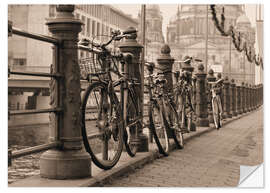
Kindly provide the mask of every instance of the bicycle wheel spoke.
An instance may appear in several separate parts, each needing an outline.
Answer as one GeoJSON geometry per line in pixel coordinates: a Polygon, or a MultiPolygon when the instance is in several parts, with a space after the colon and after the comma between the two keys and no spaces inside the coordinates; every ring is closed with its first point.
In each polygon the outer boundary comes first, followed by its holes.
{"type": "Polygon", "coordinates": [[[120,157],[122,150],[123,141],[122,136],[122,131],[117,123],[117,114],[116,109],[114,104],[113,106],[113,99],[111,99],[107,92],[107,87],[104,83],[96,82],[89,86],[83,98],[82,106],[83,120],[83,124],[82,131],[84,144],[87,151],[91,156],[94,163],[99,167],[103,169],[109,169],[113,167],[118,161],[120,157]]]}

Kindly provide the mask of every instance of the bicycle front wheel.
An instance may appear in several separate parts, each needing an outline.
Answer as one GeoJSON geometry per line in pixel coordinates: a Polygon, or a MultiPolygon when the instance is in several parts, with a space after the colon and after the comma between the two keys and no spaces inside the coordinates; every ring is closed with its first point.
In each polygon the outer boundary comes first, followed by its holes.
{"type": "Polygon", "coordinates": [[[220,118],[220,114],[218,104],[218,102],[216,98],[213,98],[212,101],[212,106],[213,116],[214,122],[216,129],[219,129],[221,125],[220,124],[220,120],[221,122],[220,118]]]}
{"type": "Polygon", "coordinates": [[[172,117],[170,121],[172,123],[170,123],[172,131],[172,136],[178,149],[183,149],[184,145],[183,130],[183,128],[181,126],[183,120],[185,120],[185,116],[186,117],[184,113],[186,111],[182,110],[181,113],[181,118],[175,108],[175,104],[173,103],[171,103],[170,106],[171,117],[172,117]]]}
{"type": "Polygon", "coordinates": [[[138,130],[142,129],[142,125],[141,122],[142,120],[139,114],[139,112],[138,108],[136,104],[136,99],[132,93],[130,93],[134,90],[127,90],[128,98],[128,99],[124,105],[126,105],[125,110],[126,110],[126,114],[124,115],[126,120],[126,124],[124,128],[124,143],[126,150],[129,155],[129,156],[133,157],[136,155],[138,147],[139,140],[138,137],[138,130]]]}
{"type": "Polygon", "coordinates": [[[164,113],[161,108],[160,105],[158,105],[157,101],[151,101],[151,103],[149,107],[149,115],[148,113],[149,118],[150,128],[152,132],[155,142],[159,150],[159,153],[164,154],[162,155],[168,156],[169,154],[170,147],[169,140],[168,136],[165,122],[166,120],[164,113]]]}
{"type": "Polygon", "coordinates": [[[81,110],[82,108],[82,132],[83,142],[86,150],[91,156],[93,162],[100,168],[106,170],[110,169],[117,163],[120,158],[123,146],[123,128],[122,119],[120,113],[121,108],[118,100],[115,94],[108,93],[108,88],[107,84],[100,82],[95,82],[89,85],[83,96],[81,110]]]}

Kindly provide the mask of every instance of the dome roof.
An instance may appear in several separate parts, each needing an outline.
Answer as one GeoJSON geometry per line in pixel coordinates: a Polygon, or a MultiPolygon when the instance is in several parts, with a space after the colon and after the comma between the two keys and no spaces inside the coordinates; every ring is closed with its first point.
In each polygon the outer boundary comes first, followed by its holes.
{"type": "Polygon", "coordinates": [[[246,15],[242,15],[238,17],[236,23],[238,24],[242,23],[243,25],[243,23],[247,24],[251,24],[250,20],[249,19],[246,15]]]}

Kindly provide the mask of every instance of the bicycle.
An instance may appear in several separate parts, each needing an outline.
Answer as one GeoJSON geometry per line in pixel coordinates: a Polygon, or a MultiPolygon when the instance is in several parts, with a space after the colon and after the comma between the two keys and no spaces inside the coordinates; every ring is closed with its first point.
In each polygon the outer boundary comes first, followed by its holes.
{"type": "Polygon", "coordinates": [[[217,130],[219,130],[222,126],[222,113],[223,113],[221,101],[220,95],[216,92],[221,92],[220,89],[222,89],[217,86],[224,81],[222,80],[224,79],[220,79],[215,82],[210,82],[208,83],[212,86],[211,87],[210,89],[212,98],[211,100],[213,115],[214,123],[217,130]]]}
{"type": "Polygon", "coordinates": [[[120,31],[112,32],[112,36],[108,42],[103,44],[97,44],[85,39],[79,43],[78,47],[93,54],[94,56],[89,64],[91,66],[92,72],[87,72],[89,84],[82,98],[81,113],[82,111],[82,132],[83,142],[86,150],[90,155],[95,164],[102,169],[107,170],[112,168],[119,161],[124,145],[127,152],[131,157],[135,156],[137,150],[137,146],[139,142],[137,130],[142,127],[142,117],[137,104],[138,98],[134,89],[141,84],[136,79],[128,77],[127,63],[132,59],[132,54],[123,54],[113,55],[106,47],[113,41],[119,41],[124,38],[131,36],[137,31],[133,30],[130,31],[126,31],[121,34],[120,31]],[[120,62],[122,66],[123,73],[120,72],[117,65],[120,62]],[[112,80],[112,73],[117,75],[117,80],[112,80]]]}
{"type": "MultiPolygon", "coordinates": [[[[193,76],[192,78],[192,73],[188,71],[183,71],[181,74],[178,70],[177,72],[174,72],[175,77],[180,77],[180,79],[174,86],[175,103],[177,108],[177,112],[180,120],[181,120],[181,128],[184,133],[188,133],[192,130],[195,130],[196,125],[191,121],[196,119],[196,115],[192,100],[193,98],[193,90],[192,83],[194,80],[193,76]]],[[[191,56],[190,58],[184,61],[179,61],[182,62],[187,62],[191,61],[200,62],[203,60],[197,59],[193,59],[191,56]]]]}
{"type": "Polygon", "coordinates": [[[173,98],[171,93],[164,92],[164,88],[166,81],[163,73],[153,74],[154,64],[145,62],[145,65],[149,72],[146,78],[148,80],[148,84],[144,85],[148,88],[149,98],[148,115],[150,124],[149,128],[151,131],[159,151],[159,153],[163,154],[164,156],[168,156],[171,149],[170,138],[174,138],[173,139],[178,149],[182,149],[184,146],[184,141],[180,126],[178,117],[173,98]]]}

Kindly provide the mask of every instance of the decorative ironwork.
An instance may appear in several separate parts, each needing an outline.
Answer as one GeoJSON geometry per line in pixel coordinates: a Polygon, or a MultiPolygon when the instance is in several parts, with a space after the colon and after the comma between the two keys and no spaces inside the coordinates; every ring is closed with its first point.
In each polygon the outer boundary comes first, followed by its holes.
{"type": "Polygon", "coordinates": [[[237,32],[234,28],[234,26],[230,25],[228,30],[226,32],[225,30],[225,26],[224,24],[226,19],[224,13],[225,13],[225,9],[223,6],[221,16],[221,21],[218,20],[216,12],[215,5],[210,5],[210,7],[212,15],[212,19],[214,22],[214,24],[222,36],[231,36],[232,40],[233,43],[236,49],[240,52],[245,51],[245,54],[249,62],[253,63],[254,61],[257,66],[261,66],[263,69],[263,61],[262,57],[255,55],[257,54],[251,54],[254,53],[254,52],[251,47],[247,48],[247,42],[243,42],[241,32],[238,32],[238,37],[235,35],[237,32]]]}

